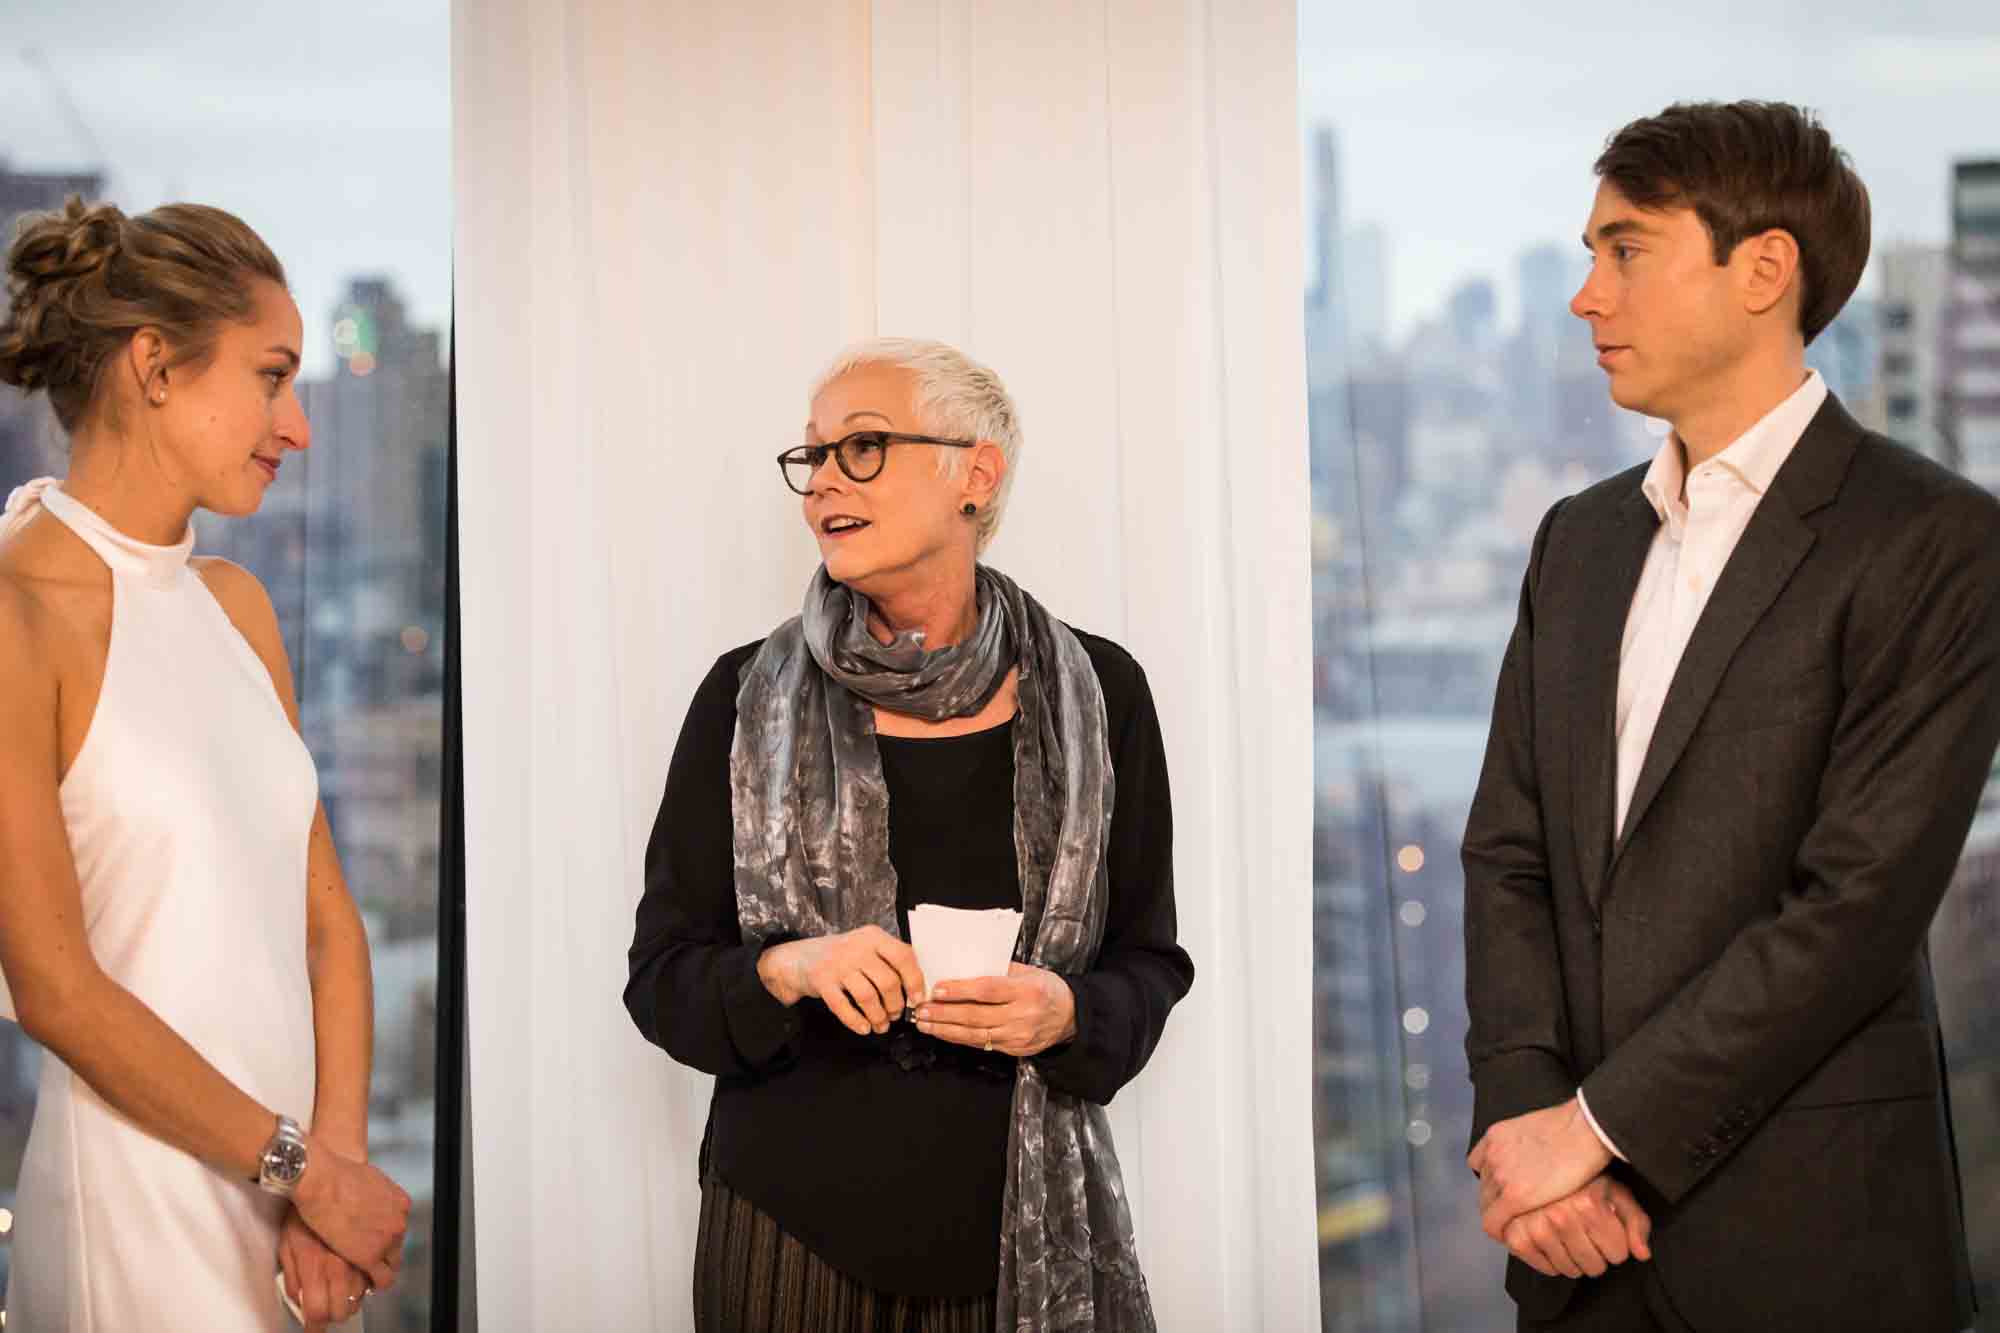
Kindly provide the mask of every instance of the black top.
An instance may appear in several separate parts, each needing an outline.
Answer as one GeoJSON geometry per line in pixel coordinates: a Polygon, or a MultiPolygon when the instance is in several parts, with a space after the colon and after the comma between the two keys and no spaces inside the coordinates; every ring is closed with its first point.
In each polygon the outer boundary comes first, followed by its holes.
{"type": "MultiPolygon", "coordinates": [[[[642,1033],[679,1061],[718,1075],[702,1164],[831,1264],[876,1289],[921,1297],[974,1297],[995,1287],[1014,1061],[929,1038],[902,1022],[882,1037],[853,1035],[813,997],[787,1009],[764,988],[755,971],[761,947],[742,943],[736,912],[728,767],[741,671],[759,644],[724,654],[697,690],[678,741],[649,849],[624,1001],[642,1033]]],[[[1172,1007],[1192,984],[1193,964],[1176,943],[1169,794],[1158,720],[1143,672],[1128,654],[1107,640],[1079,633],[1102,684],[1116,787],[1108,850],[1109,899],[1104,943],[1095,967],[1069,979],[1075,998],[1076,1038],[1035,1057],[1052,1088],[1103,1104],[1145,1066],[1172,1007]]],[[[899,919],[917,902],[969,908],[1021,907],[1013,840],[1013,753],[1011,724],[955,738],[877,738],[889,797],[889,854],[899,879],[899,919]]]]}

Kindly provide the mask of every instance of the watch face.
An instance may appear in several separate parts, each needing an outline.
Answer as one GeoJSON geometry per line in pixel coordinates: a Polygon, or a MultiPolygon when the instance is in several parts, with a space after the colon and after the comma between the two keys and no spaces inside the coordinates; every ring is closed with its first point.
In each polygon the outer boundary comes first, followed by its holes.
{"type": "Polygon", "coordinates": [[[295,1183],[301,1175],[305,1165],[307,1153],[304,1143],[288,1141],[280,1141],[269,1148],[265,1158],[266,1172],[272,1180],[282,1183],[295,1183]]]}

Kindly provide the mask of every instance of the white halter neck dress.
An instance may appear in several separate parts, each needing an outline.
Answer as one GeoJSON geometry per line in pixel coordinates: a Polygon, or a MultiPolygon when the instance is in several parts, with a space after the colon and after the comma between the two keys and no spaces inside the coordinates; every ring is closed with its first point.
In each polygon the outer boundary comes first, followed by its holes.
{"type": "MultiPolygon", "coordinates": [[[[95,960],[233,1082],[266,1106],[310,1124],[316,1077],[312,1001],[306,959],[306,851],[318,793],[314,764],[288,719],[267,670],[189,563],[194,535],[169,548],[137,543],[46,480],[15,491],[0,522],[1,538],[45,510],[89,545],[111,570],[114,605],[102,690],[82,748],[60,785],[61,806],[80,884],[85,925],[95,960]]],[[[44,1054],[32,1129],[22,1166],[6,1299],[8,1333],[108,1333],[155,1328],[230,1333],[287,1328],[273,1283],[284,1203],[152,1136],[117,1112],[52,1054],[44,1054]]]]}

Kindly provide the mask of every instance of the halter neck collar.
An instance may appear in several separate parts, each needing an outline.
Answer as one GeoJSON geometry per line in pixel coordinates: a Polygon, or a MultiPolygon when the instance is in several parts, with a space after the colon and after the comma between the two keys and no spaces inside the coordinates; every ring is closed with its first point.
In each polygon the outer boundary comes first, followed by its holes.
{"type": "Polygon", "coordinates": [[[188,567],[196,537],[192,522],[180,542],[167,546],[145,543],[120,531],[99,514],[65,492],[57,480],[45,477],[16,489],[8,500],[0,533],[25,523],[38,504],[88,544],[112,570],[163,588],[175,583],[188,567]]]}

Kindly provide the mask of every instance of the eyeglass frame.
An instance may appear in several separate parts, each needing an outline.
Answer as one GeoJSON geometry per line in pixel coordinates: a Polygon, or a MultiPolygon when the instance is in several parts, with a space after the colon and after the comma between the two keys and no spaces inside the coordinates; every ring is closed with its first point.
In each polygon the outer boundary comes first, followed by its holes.
{"type": "MultiPolygon", "coordinates": [[[[831,456],[842,474],[856,484],[866,484],[879,477],[886,464],[888,446],[899,443],[917,443],[956,448],[977,448],[978,440],[948,439],[917,434],[875,429],[865,429],[852,432],[831,443],[795,446],[780,453],[776,460],[786,485],[794,493],[804,497],[811,494],[810,486],[803,490],[793,484],[786,466],[787,459],[807,451],[822,450],[831,456]],[[867,477],[858,477],[847,464],[843,446],[864,436],[878,438],[883,463],[867,477]]],[[[815,463],[809,458],[800,458],[801,462],[809,464],[808,482],[824,465],[826,454],[815,463]]]]}

